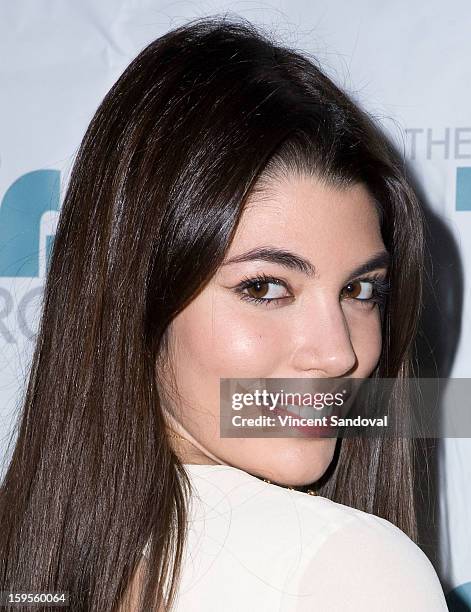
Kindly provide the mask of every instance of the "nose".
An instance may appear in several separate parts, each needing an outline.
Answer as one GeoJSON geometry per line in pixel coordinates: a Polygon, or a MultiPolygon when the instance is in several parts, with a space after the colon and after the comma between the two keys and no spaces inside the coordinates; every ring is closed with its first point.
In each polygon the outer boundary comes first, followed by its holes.
{"type": "Polygon", "coordinates": [[[295,324],[295,347],[292,362],[293,368],[299,373],[313,376],[338,377],[343,376],[350,372],[357,364],[357,358],[351,340],[348,325],[340,303],[326,299],[318,301],[314,306],[305,304],[295,324]]]}

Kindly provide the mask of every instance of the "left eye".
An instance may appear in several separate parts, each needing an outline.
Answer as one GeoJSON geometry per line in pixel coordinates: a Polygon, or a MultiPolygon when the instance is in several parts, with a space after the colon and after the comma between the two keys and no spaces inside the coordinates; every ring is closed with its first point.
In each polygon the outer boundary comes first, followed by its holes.
{"type": "Polygon", "coordinates": [[[374,291],[374,283],[365,281],[354,281],[345,286],[343,290],[346,293],[346,297],[361,300],[368,300],[372,298],[374,291]]]}

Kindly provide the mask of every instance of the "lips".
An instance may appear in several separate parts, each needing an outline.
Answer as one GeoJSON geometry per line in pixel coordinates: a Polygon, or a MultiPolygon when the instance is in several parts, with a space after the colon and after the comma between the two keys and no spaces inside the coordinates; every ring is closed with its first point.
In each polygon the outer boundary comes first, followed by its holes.
{"type": "MultiPolygon", "coordinates": [[[[281,414],[287,413],[291,416],[309,419],[318,418],[324,415],[324,408],[322,411],[313,407],[309,405],[287,404],[278,407],[270,411],[274,414],[276,410],[281,414]]],[[[335,408],[339,408],[335,406],[330,407],[326,407],[329,409],[329,415],[336,414],[335,408]]]]}
{"type": "Polygon", "coordinates": [[[285,408],[276,408],[270,411],[271,415],[277,417],[292,417],[297,421],[283,425],[280,421],[278,425],[278,430],[285,431],[293,431],[300,432],[309,436],[310,437],[330,437],[335,436],[338,429],[328,424],[323,424],[315,425],[296,423],[300,418],[307,419],[312,418],[316,418],[321,420],[319,416],[319,412],[310,407],[302,407],[316,412],[315,416],[304,416],[305,412],[301,415],[285,408]]]}
{"type": "MultiPolygon", "coordinates": [[[[316,379],[313,392],[311,383],[309,391],[307,389],[285,392],[285,394],[290,394],[290,404],[279,404],[273,409],[262,408],[263,413],[278,417],[292,417],[294,421],[287,420],[285,426],[279,421],[279,428],[283,430],[295,430],[311,437],[334,437],[338,431],[338,427],[334,427],[329,424],[330,417],[334,415],[339,417],[344,416],[349,410],[348,404],[354,395],[352,391],[353,383],[352,379],[344,379],[338,383],[334,387],[326,385],[327,381],[323,379],[316,379]],[[324,406],[315,408],[323,401],[319,397],[320,393],[331,394],[327,401],[333,405],[324,404],[324,406]],[[318,425],[296,423],[301,419],[317,419],[318,425]],[[344,403],[339,406],[336,394],[341,394],[344,403]],[[323,391],[319,391],[319,387],[324,387],[323,391]]],[[[305,387],[307,382],[304,378],[301,387],[305,387]]]]}
{"type": "Polygon", "coordinates": [[[306,418],[314,418],[322,412],[328,411],[329,414],[336,414],[340,416],[341,412],[345,412],[345,407],[348,402],[353,399],[351,379],[346,379],[340,384],[333,389],[329,388],[328,392],[314,391],[294,391],[284,392],[284,395],[290,395],[290,403],[278,403],[277,407],[284,408],[294,413],[294,415],[306,418]],[[332,396],[328,398],[328,403],[321,406],[322,400],[315,396],[321,393],[324,395],[328,394],[332,396]],[[343,399],[343,403],[339,405],[337,395],[338,393],[343,399]]]}
{"type": "Polygon", "coordinates": [[[315,437],[336,437],[340,427],[330,425],[332,416],[343,417],[350,411],[352,399],[356,396],[355,385],[361,379],[349,378],[338,379],[322,378],[269,378],[263,379],[249,380],[250,385],[239,385],[236,389],[238,393],[248,396],[236,410],[243,409],[239,416],[249,419],[256,419],[260,416],[266,418],[259,424],[264,435],[275,436],[281,432],[287,436],[301,437],[300,433],[315,437]],[[255,393],[268,393],[268,396],[264,395],[263,400],[255,393]]]}

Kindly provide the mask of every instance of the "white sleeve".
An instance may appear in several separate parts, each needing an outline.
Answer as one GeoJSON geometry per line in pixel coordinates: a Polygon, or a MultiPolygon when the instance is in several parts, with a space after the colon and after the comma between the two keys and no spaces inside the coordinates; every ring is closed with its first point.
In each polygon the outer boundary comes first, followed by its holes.
{"type": "Polygon", "coordinates": [[[299,596],[294,606],[290,609],[294,612],[339,612],[442,612],[448,610],[442,588],[437,575],[430,561],[420,548],[403,532],[387,520],[368,514],[359,520],[354,519],[329,536],[310,561],[304,564],[298,584],[299,596]]]}

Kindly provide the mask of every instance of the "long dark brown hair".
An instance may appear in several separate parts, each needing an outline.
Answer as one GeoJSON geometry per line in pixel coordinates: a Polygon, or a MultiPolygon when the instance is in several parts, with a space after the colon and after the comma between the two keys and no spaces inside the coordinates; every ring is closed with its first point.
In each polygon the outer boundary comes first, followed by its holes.
{"type": "MultiPolygon", "coordinates": [[[[143,589],[143,610],[173,605],[184,545],[189,481],[167,438],[156,366],[167,350],[166,332],[170,322],[207,283],[220,265],[234,235],[249,193],[279,171],[308,174],[340,189],[363,182],[376,202],[384,243],[392,258],[390,281],[393,289],[383,315],[383,351],[374,375],[394,379],[397,412],[408,411],[407,377],[411,375],[412,352],[422,294],[423,246],[422,213],[401,161],[375,121],[325,75],[314,58],[276,43],[269,34],[241,19],[217,17],[196,20],[173,30],[148,45],[127,68],[100,104],[80,145],[62,208],[44,291],[40,325],[14,451],[2,485],[0,501],[1,591],[68,592],[73,611],[115,611],[137,568],[146,542],[151,538],[149,571],[143,589]]],[[[342,439],[334,467],[320,480],[320,495],[390,520],[416,540],[412,441],[381,437],[342,439]]]]}

